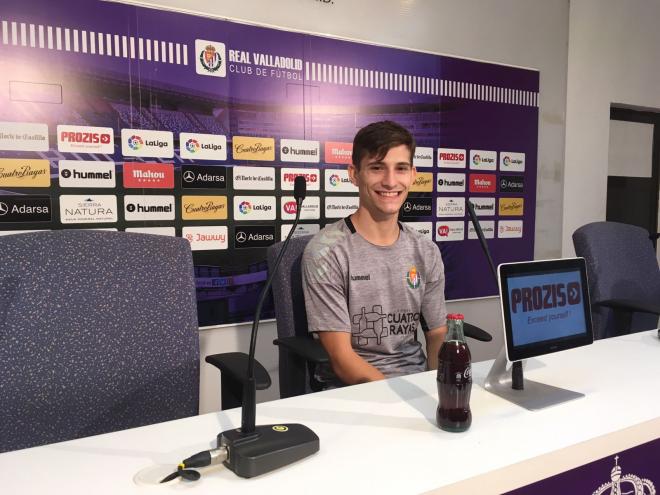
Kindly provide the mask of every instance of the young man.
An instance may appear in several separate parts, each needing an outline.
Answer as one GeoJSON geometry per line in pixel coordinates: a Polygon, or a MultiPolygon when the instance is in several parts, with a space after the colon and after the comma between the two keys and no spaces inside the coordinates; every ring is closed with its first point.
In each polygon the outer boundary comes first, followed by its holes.
{"type": "Polygon", "coordinates": [[[444,269],[439,250],[434,243],[398,221],[398,213],[417,174],[412,164],[415,147],[414,139],[406,129],[390,120],[370,124],[359,131],[354,139],[352,161],[348,171],[351,182],[359,188],[359,209],[347,218],[326,226],[309,242],[303,257],[303,281],[309,330],[317,335],[330,357],[331,369],[320,369],[316,378],[331,385],[354,384],[436,368],[438,351],[446,333],[446,312],[444,296],[444,269]],[[429,358],[428,363],[416,336],[421,327],[422,314],[429,330],[424,333],[429,358]]]}

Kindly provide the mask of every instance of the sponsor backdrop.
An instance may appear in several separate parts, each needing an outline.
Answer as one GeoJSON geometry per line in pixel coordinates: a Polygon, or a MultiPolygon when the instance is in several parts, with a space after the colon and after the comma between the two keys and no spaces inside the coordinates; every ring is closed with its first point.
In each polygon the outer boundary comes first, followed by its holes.
{"type": "Polygon", "coordinates": [[[445,262],[447,299],[493,296],[497,291],[467,216],[466,198],[474,202],[496,262],[533,259],[539,75],[537,71],[308,35],[126,5],[86,0],[10,2],[0,12],[0,149],[0,233],[33,230],[99,228],[181,236],[190,241],[194,256],[201,325],[251,320],[255,300],[266,278],[265,248],[287,235],[296,211],[291,192],[295,176],[304,175],[309,189],[297,235],[313,234],[328,223],[349,215],[358,205],[356,191],[346,173],[356,130],[375,120],[392,119],[410,129],[419,144],[413,161],[420,172],[400,218],[439,244],[445,262]]]}

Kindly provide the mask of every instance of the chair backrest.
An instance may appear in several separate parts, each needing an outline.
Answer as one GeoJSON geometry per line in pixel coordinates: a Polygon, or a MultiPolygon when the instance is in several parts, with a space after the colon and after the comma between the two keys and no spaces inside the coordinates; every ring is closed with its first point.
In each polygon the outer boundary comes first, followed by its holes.
{"type": "MultiPolygon", "coordinates": [[[[313,236],[292,237],[278,270],[273,280],[272,288],[277,326],[278,338],[296,336],[309,337],[302,281],[301,261],[304,249],[313,236]]],[[[293,355],[280,347],[279,352],[279,374],[280,394],[282,398],[299,395],[311,392],[309,377],[309,372],[306,361],[293,355]]],[[[269,247],[267,253],[268,266],[270,271],[284,243],[280,242],[269,247]]]]}
{"type": "Polygon", "coordinates": [[[84,230],[65,230],[0,236],[0,295],[5,303],[0,305],[0,452],[82,437],[194,415],[198,413],[199,391],[199,348],[193,265],[189,242],[180,238],[119,232],[84,230]]]}
{"type": "MultiPolygon", "coordinates": [[[[636,226],[614,222],[596,222],[582,226],[573,233],[573,241],[576,254],[586,259],[590,296],[593,302],[615,299],[625,299],[652,302],[660,301],[660,271],[653,245],[646,230],[636,226]]],[[[612,310],[602,307],[592,306],[592,315],[595,338],[605,338],[621,334],[622,329],[616,328],[612,310]]],[[[633,313],[631,332],[657,328],[659,317],[646,313],[633,313]]]]}

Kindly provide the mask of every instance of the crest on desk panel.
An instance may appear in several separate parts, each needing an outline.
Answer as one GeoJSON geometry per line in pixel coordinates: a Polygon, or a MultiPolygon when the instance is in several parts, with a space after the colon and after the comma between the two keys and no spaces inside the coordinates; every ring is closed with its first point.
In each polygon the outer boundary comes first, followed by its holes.
{"type": "Polygon", "coordinates": [[[656,490],[652,480],[644,479],[632,474],[628,474],[622,475],[622,468],[618,463],[619,455],[615,456],[615,464],[610,473],[611,481],[602,485],[591,494],[594,495],[621,495],[625,494],[636,495],[656,495],[656,490]]]}

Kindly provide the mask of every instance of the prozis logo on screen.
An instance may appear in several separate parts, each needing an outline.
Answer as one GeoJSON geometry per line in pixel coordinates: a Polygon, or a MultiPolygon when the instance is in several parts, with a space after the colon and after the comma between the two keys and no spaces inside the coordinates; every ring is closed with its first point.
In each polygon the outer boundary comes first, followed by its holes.
{"type": "Polygon", "coordinates": [[[284,168],[282,168],[280,173],[281,177],[281,190],[293,190],[296,177],[301,176],[305,178],[306,186],[306,190],[318,191],[320,188],[320,182],[319,178],[320,174],[319,169],[284,168]]]}
{"type": "Polygon", "coordinates": [[[50,187],[50,162],[47,160],[33,159],[0,159],[0,186],[5,187],[50,187]]]}
{"type": "Polygon", "coordinates": [[[63,188],[115,188],[115,163],[106,161],[89,161],[67,160],[59,160],[59,185],[63,188]]]}
{"type": "Polygon", "coordinates": [[[440,148],[438,150],[438,167],[443,168],[466,168],[466,149],[440,148]]]}
{"type": "Polygon", "coordinates": [[[0,122],[0,150],[19,151],[49,151],[49,141],[48,128],[47,124],[42,123],[5,122],[0,122]]]}
{"type": "Polygon", "coordinates": [[[276,198],[271,196],[235,196],[233,202],[234,220],[244,220],[248,221],[261,220],[276,220],[276,198]]]}
{"type": "Polygon", "coordinates": [[[233,158],[237,160],[270,161],[275,161],[275,143],[273,138],[238,136],[233,136],[232,140],[233,158]]]}
{"type": "Polygon", "coordinates": [[[462,221],[449,221],[445,222],[436,222],[436,235],[435,240],[440,242],[449,241],[461,241],[465,239],[464,222],[462,221]]]}
{"type": "Polygon", "coordinates": [[[151,163],[129,162],[125,162],[123,168],[123,182],[125,188],[153,188],[170,189],[174,188],[174,173],[173,164],[151,163]]]}
{"type": "MultiPolygon", "coordinates": [[[[300,219],[303,220],[311,220],[320,218],[320,197],[316,196],[307,196],[303,203],[300,219]]],[[[284,220],[294,220],[297,210],[297,204],[294,197],[285,196],[281,198],[281,218],[284,220]]]]}
{"type": "Polygon", "coordinates": [[[325,142],[325,162],[335,164],[350,164],[352,160],[352,143],[342,142],[325,142]]]}
{"type": "Polygon", "coordinates": [[[96,127],[65,125],[57,125],[58,152],[75,152],[107,154],[114,154],[114,132],[113,128],[103,127],[96,127]]]}
{"type": "Polygon", "coordinates": [[[113,195],[63,195],[59,197],[60,205],[60,221],[64,224],[89,223],[112,223],[117,222],[117,197],[113,195]]]}
{"type": "Polygon", "coordinates": [[[524,198],[499,198],[499,216],[522,216],[524,212],[524,198]]]}
{"type": "Polygon", "coordinates": [[[310,140],[280,139],[280,158],[282,162],[296,162],[319,163],[320,159],[319,147],[319,142],[310,140]]]}
{"type": "Polygon", "coordinates": [[[254,226],[237,226],[234,230],[234,247],[237,249],[264,247],[268,247],[276,242],[275,235],[275,226],[267,225],[256,225],[254,226]]]}
{"type": "Polygon", "coordinates": [[[413,165],[416,167],[433,167],[433,148],[427,147],[416,147],[415,152],[413,156],[413,165]]]}
{"type": "Polygon", "coordinates": [[[196,73],[200,75],[218,77],[226,77],[226,48],[224,43],[199,39],[195,39],[195,54],[196,58],[195,63],[196,73]]]}
{"type": "Polygon", "coordinates": [[[410,192],[433,192],[433,174],[431,173],[418,172],[413,183],[410,188],[410,192]]]}
{"type": "Polygon", "coordinates": [[[47,196],[26,196],[14,195],[8,196],[2,195],[0,198],[0,223],[21,222],[51,222],[51,198],[47,196]]]}
{"type": "Polygon", "coordinates": [[[357,193],[359,189],[351,183],[348,173],[346,169],[325,169],[324,172],[324,190],[327,192],[344,192],[357,193]]]}
{"type": "Polygon", "coordinates": [[[479,150],[470,150],[470,169],[477,170],[496,170],[497,166],[497,152],[493,151],[479,150]]]}
{"type": "Polygon", "coordinates": [[[154,220],[174,220],[175,215],[174,196],[164,195],[166,196],[156,195],[126,195],[124,198],[124,213],[126,221],[136,221],[143,220],[147,221],[154,220]]]}
{"type": "Polygon", "coordinates": [[[182,210],[182,219],[187,220],[220,219],[227,219],[227,196],[182,196],[181,200],[182,210]]]}
{"type": "Polygon", "coordinates": [[[525,153],[506,152],[502,151],[504,152],[500,152],[500,170],[507,172],[525,172],[525,153]]]}
{"type": "Polygon", "coordinates": [[[563,307],[577,305],[582,302],[581,292],[581,287],[578,281],[564,283],[548,284],[541,286],[536,286],[517,288],[511,289],[511,308],[513,313],[536,311],[547,309],[561,308],[563,307]]]}
{"type": "Polygon", "coordinates": [[[498,222],[498,238],[523,238],[523,220],[503,220],[498,222]]]}
{"type": "Polygon", "coordinates": [[[227,160],[226,140],[226,136],[222,135],[189,133],[180,133],[179,138],[181,158],[185,159],[202,160],[227,160]]]}
{"type": "Polygon", "coordinates": [[[169,131],[158,131],[138,129],[121,129],[122,152],[123,156],[143,157],[171,158],[174,156],[173,133],[169,131]]]}
{"type": "Polygon", "coordinates": [[[182,228],[182,237],[188,240],[190,243],[192,251],[217,250],[224,250],[228,248],[228,238],[227,234],[228,230],[226,226],[187,226],[182,228]]]}
{"type": "Polygon", "coordinates": [[[496,190],[496,176],[493,174],[470,174],[469,179],[469,192],[474,193],[494,193],[496,190]]]}

